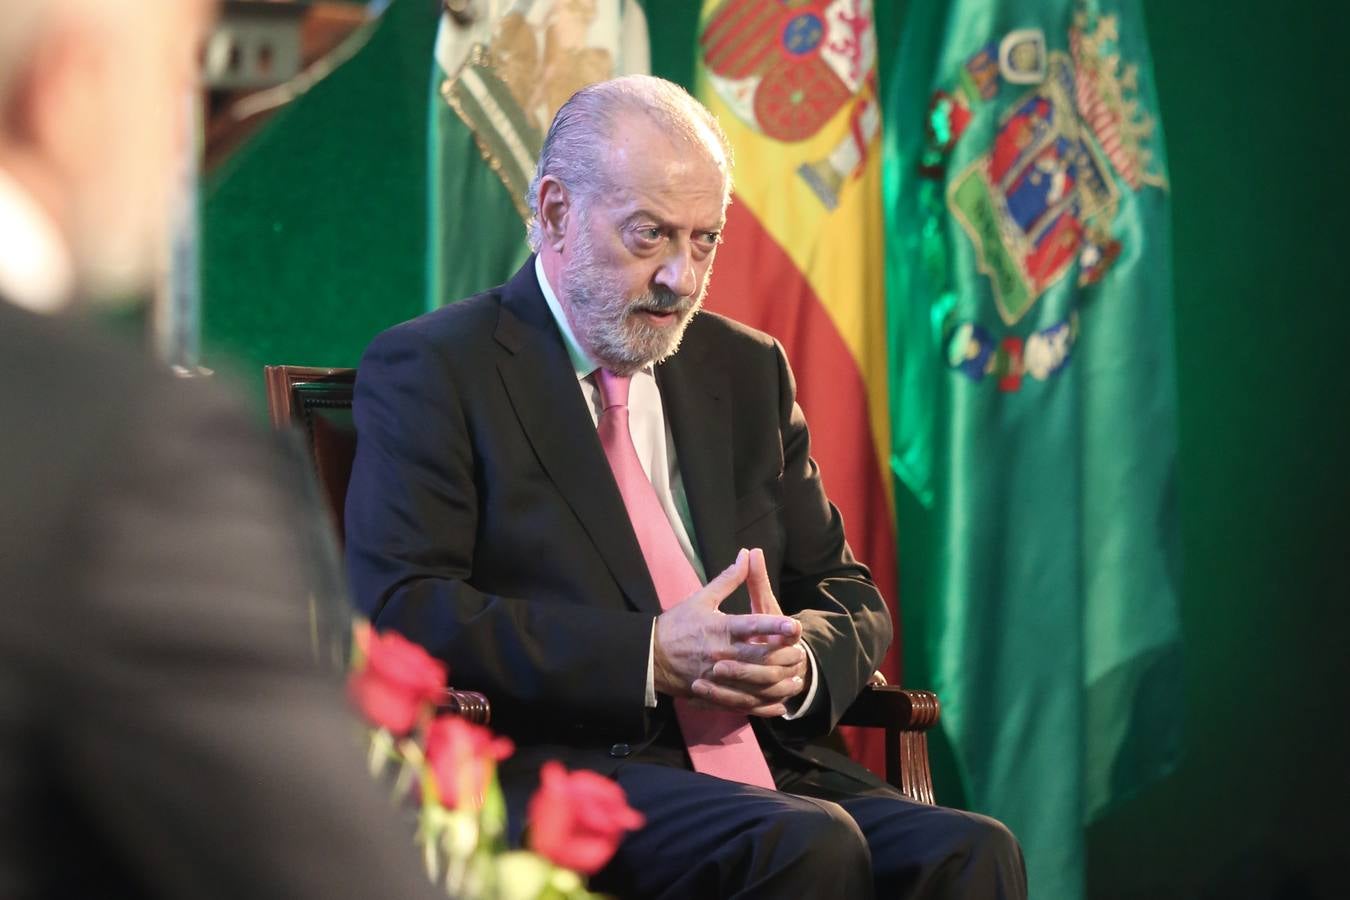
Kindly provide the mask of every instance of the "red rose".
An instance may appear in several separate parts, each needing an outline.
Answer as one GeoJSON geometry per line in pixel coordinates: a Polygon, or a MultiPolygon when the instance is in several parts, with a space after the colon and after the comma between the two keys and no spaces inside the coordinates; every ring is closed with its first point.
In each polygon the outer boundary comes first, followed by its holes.
{"type": "Polygon", "coordinates": [[[426,743],[426,758],[436,782],[442,805],[449,809],[457,808],[463,803],[475,808],[481,806],[488,781],[497,763],[511,755],[515,747],[508,738],[495,736],[489,729],[453,715],[445,715],[436,719],[428,729],[426,743]]]}
{"type": "Polygon", "coordinates": [[[365,665],[349,677],[348,688],[351,699],[369,721],[401,736],[411,731],[422,709],[436,702],[445,686],[448,674],[446,665],[430,656],[424,649],[394,632],[376,633],[369,629],[357,630],[357,642],[365,657],[365,665]]]}
{"type": "Polygon", "coordinates": [[[644,824],[644,817],[628,805],[622,788],[611,780],[594,772],[583,770],[569,772],[557,761],[549,761],[541,768],[541,786],[529,804],[530,847],[556,864],[584,875],[591,875],[602,868],[612,857],[625,832],[639,828],[644,824]]]}

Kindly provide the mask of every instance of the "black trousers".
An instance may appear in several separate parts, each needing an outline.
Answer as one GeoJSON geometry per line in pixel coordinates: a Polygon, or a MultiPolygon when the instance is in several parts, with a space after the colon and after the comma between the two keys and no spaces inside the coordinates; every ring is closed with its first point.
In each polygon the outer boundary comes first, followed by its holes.
{"type": "Polygon", "coordinates": [[[621,765],[614,777],[626,792],[630,804],[647,816],[647,826],[625,839],[611,863],[591,880],[593,890],[629,900],[648,898],[948,898],[1021,900],[1026,897],[1025,871],[1020,848],[1009,830],[993,819],[961,811],[915,803],[881,781],[865,782],[829,769],[805,767],[774,772],[780,791],[768,791],[707,776],[674,766],[635,761],[621,765]]]}

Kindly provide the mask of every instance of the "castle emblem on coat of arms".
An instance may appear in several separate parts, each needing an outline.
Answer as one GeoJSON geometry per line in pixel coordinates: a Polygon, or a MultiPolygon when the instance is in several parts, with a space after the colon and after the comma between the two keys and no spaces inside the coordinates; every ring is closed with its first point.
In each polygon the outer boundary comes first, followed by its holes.
{"type": "MultiPolygon", "coordinates": [[[[1122,66],[1115,48],[1117,20],[1107,15],[1091,21],[1080,11],[1068,33],[1068,52],[1049,49],[1040,29],[1018,29],[976,51],[965,63],[953,88],[935,93],[930,110],[928,150],[920,170],[925,177],[946,181],[945,205],[971,243],[979,272],[988,278],[1002,328],[1013,330],[1049,288],[1075,271],[1079,288],[1102,281],[1123,251],[1113,228],[1123,192],[1166,185],[1153,166],[1147,143],[1154,126],[1135,100],[1137,69],[1122,66]],[[986,151],[949,178],[945,161],[977,116],[1005,92],[1017,91],[998,117],[986,151]]],[[[1077,315],[1023,338],[1010,331],[1000,340],[986,324],[958,323],[950,331],[947,355],[951,366],[977,379],[994,374],[1004,389],[1016,389],[1024,373],[1044,380],[1067,364],[1077,330],[1077,315]]]]}

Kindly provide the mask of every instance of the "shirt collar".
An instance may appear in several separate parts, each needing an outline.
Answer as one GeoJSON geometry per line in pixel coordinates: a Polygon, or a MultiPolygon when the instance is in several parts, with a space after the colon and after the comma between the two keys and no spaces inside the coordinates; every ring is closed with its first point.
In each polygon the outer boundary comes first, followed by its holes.
{"type": "Polygon", "coordinates": [[[55,313],[69,302],[74,280],[73,268],[68,249],[53,221],[13,177],[0,168],[0,297],[37,313],[55,313]]]}

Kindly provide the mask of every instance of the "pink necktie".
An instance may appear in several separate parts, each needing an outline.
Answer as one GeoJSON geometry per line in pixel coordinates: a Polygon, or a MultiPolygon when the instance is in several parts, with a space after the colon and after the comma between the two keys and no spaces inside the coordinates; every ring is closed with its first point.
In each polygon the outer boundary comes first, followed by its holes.
{"type": "MultiPolygon", "coordinates": [[[[628,400],[630,379],[601,368],[596,379],[604,406],[598,422],[599,438],[618,485],[663,609],[669,609],[703,587],[694,569],[684,553],[654,489],[642,467],[630,434],[628,400]]],[[[673,705],[695,771],[769,789],[775,788],[766,760],[747,717],[738,714],[698,708],[681,698],[676,698],[673,705]]]]}

